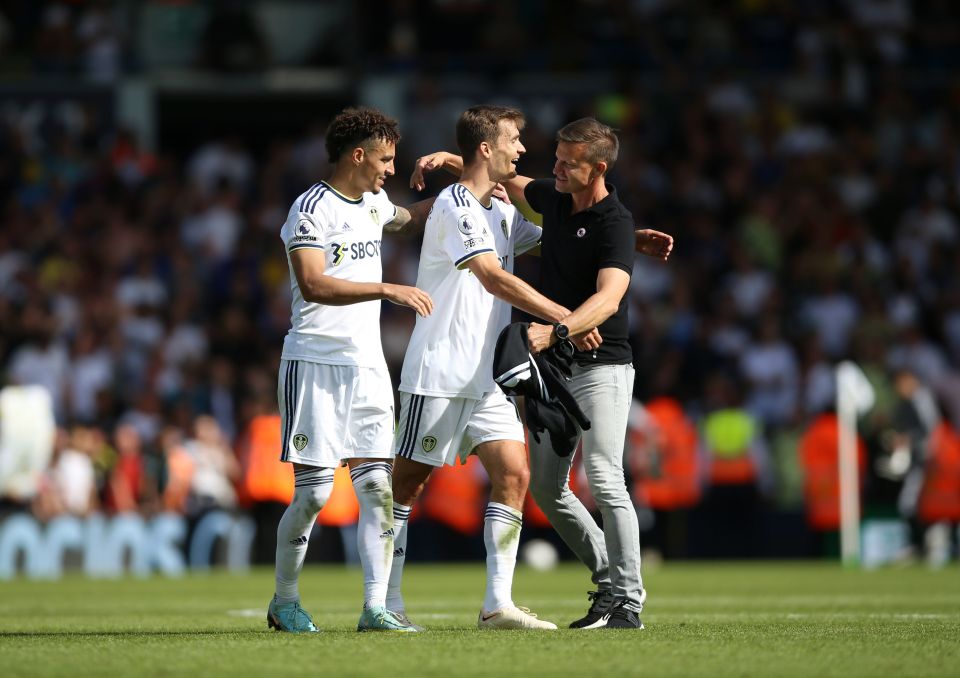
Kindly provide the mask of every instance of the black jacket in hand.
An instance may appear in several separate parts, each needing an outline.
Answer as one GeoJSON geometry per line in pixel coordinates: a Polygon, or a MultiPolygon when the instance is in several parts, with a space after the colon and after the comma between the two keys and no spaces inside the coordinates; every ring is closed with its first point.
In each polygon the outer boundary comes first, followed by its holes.
{"type": "Polygon", "coordinates": [[[579,406],[567,386],[573,362],[574,347],[567,341],[562,341],[545,351],[535,355],[529,352],[527,335],[528,323],[511,323],[501,332],[497,340],[493,365],[493,375],[496,382],[507,395],[525,395],[527,427],[539,443],[542,431],[547,430],[553,450],[561,457],[569,456],[574,450],[579,436],[579,429],[590,430],[591,423],[579,406]]]}

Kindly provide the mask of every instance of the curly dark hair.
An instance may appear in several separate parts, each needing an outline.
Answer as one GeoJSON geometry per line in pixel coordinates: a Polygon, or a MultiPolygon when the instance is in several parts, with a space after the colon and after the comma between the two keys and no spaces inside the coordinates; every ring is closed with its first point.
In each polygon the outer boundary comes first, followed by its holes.
{"type": "Polygon", "coordinates": [[[344,153],[375,140],[396,143],[400,138],[399,129],[397,121],[374,109],[364,107],[346,108],[334,118],[326,133],[326,147],[330,162],[335,164],[344,153]]]}

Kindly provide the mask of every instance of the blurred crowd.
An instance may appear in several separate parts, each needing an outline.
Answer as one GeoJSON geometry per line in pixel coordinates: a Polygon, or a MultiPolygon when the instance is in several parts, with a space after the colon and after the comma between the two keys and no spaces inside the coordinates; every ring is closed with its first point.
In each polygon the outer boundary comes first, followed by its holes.
{"type": "MultiPolygon", "coordinates": [[[[876,393],[876,405],[862,420],[868,512],[910,515],[907,478],[927,463],[931,434],[941,425],[960,428],[960,79],[960,24],[953,2],[900,0],[688,2],[391,2],[375,6],[387,18],[368,27],[363,61],[368,74],[402,71],[445,74],[485,67],[492,86],[480,98],[510,101],[530,112],[520,172],[549,177],[555,124],[591,114],[621,130],[621,157],[609,178],[639,222],[673,234],[677,245],[669,263],[638,260],[630,292],[638,412],[636,432],[649,423],[641,404],[669,397],[690,421],[699,456],[708,458],[730,441],[707,424],[716,412],[741,414],[738,440],[754,464],[749,483],[762,509],[803,509],[801,438],[818,416],[835,408],[835,366],[844,359],[859,363],[876,393]],[[519,66],[560,82],[571,74],[612,69],[619,85],[602,95],[573,96],[545,108],[495,83],[497,75],[519,66]]],[[[322,122],[300,135],[256,141],[224,135],[180,156],[144,150],[129,131],[82,114],[39,129],[0,118],[0,384],[41,384],[50,396],[57,428],[51,461],[31,494],[4,497],[46,516],[60,511],[197,509],[236,505],[241,470],[235,448],[250,420],[273,411],[280,345],[289,324],[289,279],[278,234],[291,200],[326,172],[322,122]]],[[[417,153],[450,148],[458,106],[428,77],[419,77],[397,115],[404,136],[389,196],[401,205],[415,199],[405,184],[417,153]]],[[[48,73],[63,42],[48,35],[62,18],[81,43],[106,3],[35,22],[36,71],[48,73]]],[[[385,356],[396,375],[414,319],[405,309],[385,305],[382,322],[385,356]]],[[[384,280],[413,283],[420,243],[396,239],[384,243],[384,280]]],[[[536,261],[520,264],[520,274],[536,277],[536,261]]],[[[432,176],[433,194],[451,178],[432,176]]],[[[702,466],[698,483],[712,482],[702,466]]]]}

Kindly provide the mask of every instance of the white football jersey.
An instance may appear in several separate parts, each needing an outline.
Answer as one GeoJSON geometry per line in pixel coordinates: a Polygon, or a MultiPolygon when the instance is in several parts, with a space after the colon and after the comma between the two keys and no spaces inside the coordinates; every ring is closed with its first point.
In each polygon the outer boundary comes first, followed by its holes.
{"type": "Polygon", "coordinates": [[[510,322],[511,306],[488,292],[465,265],[470,259],[485,254],[495,254],[506,271],[513,273],[514,257],[540,244],[541,228],[523,217],[517,208],[494,198],[487,209],[461,184],[454,184],[441,191],[426,221],[416,286],[432,295],[434,306],[432,314],[425,318],[418,316],[406,353],[401,375],[400,390],[420,395],[479,398],[497,388],[492,375],[492,363],[496,341],[501,330],[510,322]]]}
{"type": "Polygon", "coordinates": [[[383,225],[395,219],[396,209],[383,190],[378,193],[365,192],[357,201],[347,198],[324,182],[320,182],[301,195],[292,205],[281,231],[281,237],[286,247],[292,294],[291,328],[285,338],[281,358],[331,364],[355,365],[362,367],[381,367],[385,365],[380,336],[380,299],[340,306],[333,306],[304,301],[290,262],[290,253],[299,249],[310,248],[322,250],[326,259],[325,274],[345,280],[360,282],[382,282],[381,243],[383,225]]]}

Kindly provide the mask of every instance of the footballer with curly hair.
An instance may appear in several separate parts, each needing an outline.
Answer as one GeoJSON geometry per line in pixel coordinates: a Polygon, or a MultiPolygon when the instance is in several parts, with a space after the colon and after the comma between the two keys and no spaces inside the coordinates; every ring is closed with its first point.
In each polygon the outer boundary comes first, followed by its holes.
{"type": "Polygon", "coordinates": [[[415,631],[413,626],[385,608],[386,582],[393,554],[393,512],[390,469],[394,428],[393,389],[380,342],[380,300],[412,308],[421,316],[428,316],[434,308],[430,295],[415,287],[382,282],[381,239],[383,232],[422,228],[432,200],[418,202],[408,209],[392,204],[382,189],[385,179],[394,174],[395,149],[400,136],[396,121],[371,108],[349,108],[335,117],[327,130],[326,144],[333,170],[329,178],[313,185],[294,201],[280,234],[286,248],[292,296],[292,327],[286,335],[282,351],[278,390],[282,432],[281,460],[294,464],[295,493],[277,528],[276,589],[266,617],[271,628],[294,633],[318,631],[310,615],[300,606],[298,582],[313,524],[332,491],[335,468],[348,464],[360,507],[358,545],[364,576],[364,605],[357,630],[415,631]]]}

